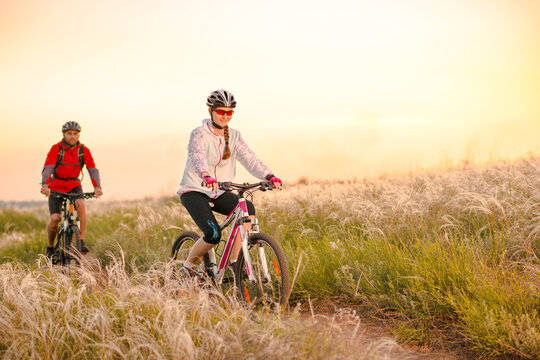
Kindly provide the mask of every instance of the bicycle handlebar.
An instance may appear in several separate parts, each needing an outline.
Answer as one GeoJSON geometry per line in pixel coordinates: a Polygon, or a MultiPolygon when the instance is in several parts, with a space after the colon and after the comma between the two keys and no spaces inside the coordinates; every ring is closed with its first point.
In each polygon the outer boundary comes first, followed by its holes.
{"type": "Polygon", "coordinates": [[[226,191],[240,190],[244,191],[258,187],[260,191],[273,190],[274,188],[271,182],[266,180],[260,182],[251,184],[247,183],[242,184],[229,182],[218,182],[219,189],[226,191]]]}
{"type": "MultiPolygon", "coordinates": [[[[258,190],[262,191],[273,190],[274,188],[271,181],[265,180],[260,182],[254,183],[245,183],[239,184],[241,183],[225,182],[217,182],[218,186],[218,189],[226,191],[232,191],[237,190],[244,191],[255,188],[259,188],[258,190]]],[[[201,186],[206,186],[206,182],[202,181],[201,186]]]]}
{"type": "Polygon", "coordinates": [[[83,198],[87,199],[91,198],[95,196],[95,192],[84,193],[78,194],[72,194],[54,191],[51,190],[50,195],[59,198],[68,198],[72,200],[83,198]]]}

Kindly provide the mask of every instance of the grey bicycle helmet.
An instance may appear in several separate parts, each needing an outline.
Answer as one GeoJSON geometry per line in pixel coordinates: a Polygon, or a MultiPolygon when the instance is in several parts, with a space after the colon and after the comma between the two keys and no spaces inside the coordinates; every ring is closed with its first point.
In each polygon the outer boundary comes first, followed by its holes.
{"type": "Polygon", "coordinates": [[[236,101],[232,93],[231,93],[226,90],[220,89],[222,90],[215,90],[208,96],[206,104],[211,108],[224,107],[229,107],[234,108],[236,105],[236,101]]]}
{"type": "Polygon", "coordinates": [[[73,121],[67,121],[62,127],[62,132],[65,132],[69,130],[75,130],[80,132],[81,131],[81,127],[77,122],[73,121]]]}

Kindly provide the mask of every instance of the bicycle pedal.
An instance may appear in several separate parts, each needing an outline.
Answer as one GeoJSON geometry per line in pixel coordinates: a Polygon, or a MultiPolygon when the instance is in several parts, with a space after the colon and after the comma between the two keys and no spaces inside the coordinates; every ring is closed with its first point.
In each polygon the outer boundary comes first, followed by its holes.
{"type": "Polygon", "coordinates": [[[187,267],[183,265],[178,269],[178,271],[179,275],[183,278],[196,278],[199,282],[206,281],[204,278],[205,276],[204,274],[192,268],[187,267]]]}

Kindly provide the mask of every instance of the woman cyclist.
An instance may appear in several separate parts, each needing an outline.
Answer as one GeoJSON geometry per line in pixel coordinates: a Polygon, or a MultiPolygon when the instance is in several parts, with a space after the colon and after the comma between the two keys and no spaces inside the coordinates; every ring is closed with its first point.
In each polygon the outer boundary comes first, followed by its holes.
{"type": "MultiPolygon", "coordinates": [[[[213,211],[226,215],[233,211],[238,202],[238,195],[218,189],[217,182],[234,181],[237,160],[254,176],[262,180],[270,180],[276,189],[280,189],[281,180],[273,175],[269,168],[263,164],[246,144],[237,130],[230,129],[228,125],[234,112],[236,101],[232,93],[225,90],[216,90],[209,95],[206,102],[211,119],[204,119],[202,125],[196,128],[191,132],[188,148],[188,155],[186,165],[181,183],[177,193],[181,202],[204,235],[196,241],[183,265],[184,272],[188,275],[198,275],[193,267],[196,261],[221,241],[221,231],[213,211]]],[[[231,257],[232,262],[236,261],[241,248],[241,243],[237,238],[231,257]]],[[[246,201],[249,215],[255,216],[255,209],[251,201],[246,201]]]]}

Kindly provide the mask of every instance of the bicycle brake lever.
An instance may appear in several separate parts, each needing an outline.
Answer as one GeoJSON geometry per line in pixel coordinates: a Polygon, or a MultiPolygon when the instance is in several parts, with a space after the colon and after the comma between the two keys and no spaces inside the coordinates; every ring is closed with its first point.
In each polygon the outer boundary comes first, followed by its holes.
{"type": "Polygon", "coordinates": [[[228,191],[232,191],[232,189],[231,182],[224,182],[220,183],[219,189],[221,190],[228,191]]]}
{"type": "Polygon", "coordinates": [[[273,186],[272,186],[271,182],[270,182],[267,180],[265,180],[261,186],[260,190],[263,191],[272,190],[273,186]]]}

